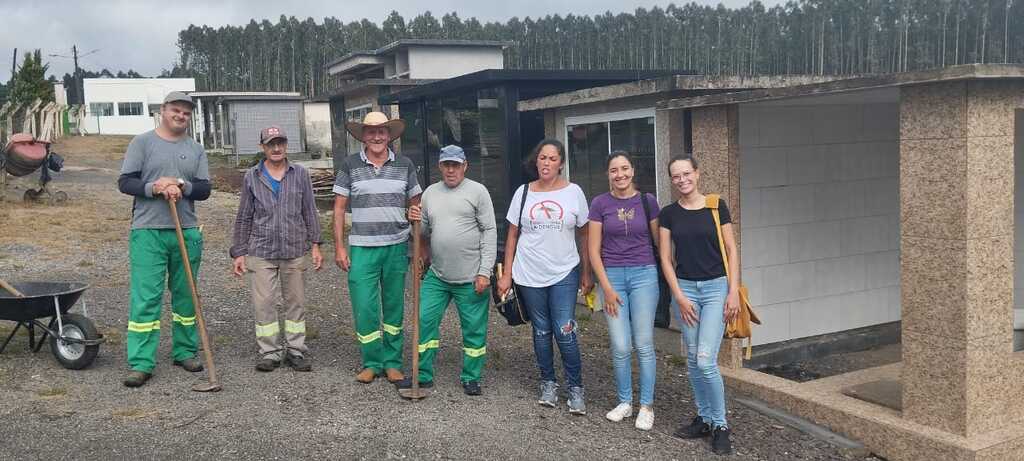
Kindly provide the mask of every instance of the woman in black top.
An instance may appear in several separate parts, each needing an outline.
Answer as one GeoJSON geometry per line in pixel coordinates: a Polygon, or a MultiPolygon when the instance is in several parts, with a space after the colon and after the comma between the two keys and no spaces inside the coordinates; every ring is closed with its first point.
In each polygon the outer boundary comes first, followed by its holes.
{"type": "Polygon", "coordinates": [[[673,187],[680,197],[678,201],[664,207],[660,213],[660,256],[663,272],[672,293],[675,317],[682,326],[684,343],[687,351],[688,374],[698,412],[692,422],[676,431],[677,436],[684,438],[712,437],[712,449],[717,454],[727,454],[731,452],[725,405],[724,386],[717,362],[718,353],[727,322],[739,313],[739,266],[730,215],[724,200],[718,203],[724,245],[729,258],[728,278],[711,209],[706,207],[706,198],[698,189],[700,175],[696,161],[690,156],[678,156],[671,160],[668,167],[673,187]]]}

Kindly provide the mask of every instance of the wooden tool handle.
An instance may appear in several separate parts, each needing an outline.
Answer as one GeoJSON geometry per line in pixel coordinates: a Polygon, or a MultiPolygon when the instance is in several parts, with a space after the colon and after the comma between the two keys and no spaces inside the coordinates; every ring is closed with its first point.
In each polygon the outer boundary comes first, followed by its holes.
{"type": "Polygon", "coordinates": [[[25,295],[4,280],[0,278],[0,287],[9,292],[15,296],[21,298],[25,297],[25,295]]]}

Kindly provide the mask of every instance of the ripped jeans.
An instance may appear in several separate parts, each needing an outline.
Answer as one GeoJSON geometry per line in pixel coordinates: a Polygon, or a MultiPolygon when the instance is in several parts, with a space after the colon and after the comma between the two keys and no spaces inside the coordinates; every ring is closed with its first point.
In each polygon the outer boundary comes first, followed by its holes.
{"type": "Polygon", "coordinates": [[[697,408],[697,413],[707,423],[714,427],[720,426],[727,427],[724,386],[717,362],[718,354],[725,329],[724,314],[724,306],[728,291],[728,279],[723,276],[715,279],[704,281],[692,281],[678,278],[679,285],[688,300],[692,301],[698,320],[697,325],[689,326],[683,321],[677,303],[673,300],[671,310],[676,322],[682,326],[682,340],[687,352],[687,363],[689,379],[697,408]]]}
{"type": "Polygon", "coordinates": [[[534,349],[542,381],[557,381],[554,369],[552,337],[559,347],[567,387],[582,387],[581,368],[581,361],[576,332],[577,324],[575,317],[575,308],[579,283],[579,268],[577,267],[561,280],[548,287],[530,287],[517,285],[521,299],[527,306],[531,320],[534,349]]]}

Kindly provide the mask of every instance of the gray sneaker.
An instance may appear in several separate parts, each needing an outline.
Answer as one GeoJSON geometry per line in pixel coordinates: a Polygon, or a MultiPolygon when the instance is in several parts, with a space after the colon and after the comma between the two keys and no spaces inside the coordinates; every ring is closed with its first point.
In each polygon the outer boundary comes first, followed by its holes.
{"type": "Polygon", "coordinates": [[[585,415],[586,413],[586,408],[584,400],[584,391],[582,387],[569,387],[568,406],[570,414],[585,415]]]}
{"type": "Polygon", "coordinates": [[[544,381],[541,385],[541,393],[538,402],[541,405],[554,408],[556,406],[558,398],[557,394],[558,386],[557,382],[553,381],[544,381]]]}

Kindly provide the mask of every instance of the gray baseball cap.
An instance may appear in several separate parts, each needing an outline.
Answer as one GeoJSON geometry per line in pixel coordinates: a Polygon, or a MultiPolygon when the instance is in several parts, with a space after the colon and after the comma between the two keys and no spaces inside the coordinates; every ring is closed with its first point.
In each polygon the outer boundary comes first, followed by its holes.
{"type": "Polygon", "coordinates": [[[185,102],[194,107],[195,105],[191,97],[187,94],[183,92],[179,91],[172,91],[165,96],[163,103],[165,104],[173,102],[185,102]]]}
{"type": "Polygon", "coordinates": [[[461,163],[466,163],[466,156],[463,149],[461,147],[454,145],[449,145],[442,148],[439,155],[439,162],[451,161],[461,163]]]}

